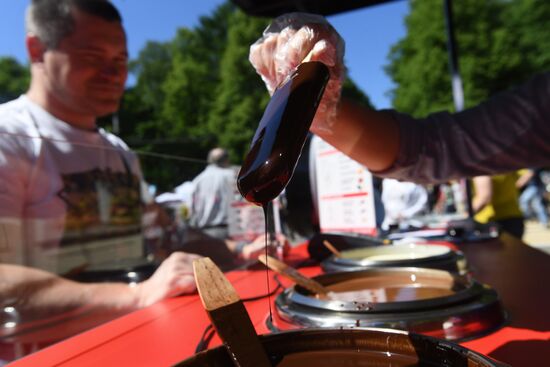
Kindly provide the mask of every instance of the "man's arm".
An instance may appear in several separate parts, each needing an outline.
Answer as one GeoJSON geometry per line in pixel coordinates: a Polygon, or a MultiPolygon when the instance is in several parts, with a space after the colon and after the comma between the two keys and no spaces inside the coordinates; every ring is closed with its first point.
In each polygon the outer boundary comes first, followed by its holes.
{"type": "Polygon", "coordinates": [[[545,166],[550,164],[550,78],[550,73],[537,76],[516,89],[500,94],[477,106],[459,113],[437,113],[420,120],[394,111],[377,111],[356,105],[348,101],[342,101],[333,132],[311,130],[335,147],[366,166],[377,175],[422,183],[443,182],[450,179],[505,172],[529,166],[545,166]]]}
{"type": "Polygon", "coordinates": [[[489,176],[478,176],[473,179],[473,183],[475,190],[475,194],[472,201],[472,206],[474,213],[477,213],[483,209],[486,205],[490,204],[492,199],[493,193],[491,177],[489,176]]]}
{"type": "Polygon", "coordinates": [[[307,19],[296,19],[295,14],[282,21],[276,20],[273,24],[287,26],[284,31],[275,27],[251,47],[249,59],[268,86],[277,86],[287,76],[272,72],[290,70],[301,62],[305,55],[311,55],[310,59],[325,62],[331,73],[331,82],[335,82],[328,99],[326,90],[312,125],[311,131],[367,167],[377,175],[422,183],[444,182],[452,179],[478,176],[510,171],[526,167],[541,167],[550,164],[550,72],[538,75],[518,88],[501,94],[473,108],[457,113],[436,113],[420,120],[394,111],[377,111],[356,106],[346,101],[341,102],[338,110],[334,114],[336,103],[329,103],[339,95],[339,81],[343,69],[343,52],[334,52],[341,49],[341,39],[333,28],[325,21],[311,21],[307,19]]]}
{"type": "Polygon", "coordinates": [[[107,319],[134,310],[151,305],[163,299],[185,293],[193,292],[195,288],[192,263],[199,256],[183,253],[174,253],[164,261],[150,278],[140,283],[133,285],[121,283],[83,283],[75,282],[45,271],[24,266],[7,264],[0,264],[0,299],[4,307],[10,306],[15,308],[23,321],[30,321],[55,316],[80,309],[93,312],[97,314],[98,319],[107,319]]]}
{"type": "Polygon", "coordinates": [[[521,171],[521,175],[516,182],[516,188],[520,189],[524,187],[534,176],[535,171],[531,169],[527,169],[522,172],[521,171]]]}
{"type": "Polygon", "coordinates": [[[28,319],[34,319],[41,316],[46,316],[68,311],[81,307],[101,308],[106,311],[114,311],[137,309],[138,299],[136,291],[127,285],[115,283],[86,284],[75,282],[45,271],[20,265],[0,264],[0,298],[6,306],[14,306],[20,314],[29,315],[28,319]]]}
{"type": "MultiPolygon", "coordinates": [[[[258,258],[258,256],[265,253],[266,245],[266,239],[265,235],[261,235],[257,237],[252,242],[244,244],[236,241],[230,240],[226,240],[225,242],[227,246],[235,255],[240,257],[244,260],[250,260],[258,258]]],[[[281,234],[277,234],[274,240],[278,243],[276,245],[281,247],[284,254],[288,253],[290,249],[290,245],[286,237],[281,234]]]]}
{"type": "Polygon", "coordinates": [[[377,111],[348,100],[341,100],[336,120],[334,124],[334,128],[330,130],[312,128],[312,132],[345,154],[366,166],[372,172],[382,171],[391,167],[397,158],[399,150],[400,140],[399,127],[397,121],[388,113],[384,111],[377,111]]]}

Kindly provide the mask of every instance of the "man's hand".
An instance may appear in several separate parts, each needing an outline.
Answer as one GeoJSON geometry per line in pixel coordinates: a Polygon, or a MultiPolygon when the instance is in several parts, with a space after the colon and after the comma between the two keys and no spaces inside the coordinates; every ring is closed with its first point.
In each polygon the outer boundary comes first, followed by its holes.
{"type": "MultiPolygon", "coordinates": [[[[265,253],[265,236],[261,235],[256,238],[253,242],[245,246],[242,250],[241,257],[246,260],[255,259],[260,255],[265,253]]],[[[290,246],[288,241],[285,236],[281,234],[277,234],[275,241],[277,242],[277,246],[282,246],[284,255],[290,250],[290,246]]]]}
{"type": "Polygon", "coordinates": [[[174,252],[164,261],[150,278],[138,284],[135,288],[138,303],[138,307],[146,307],[163,299],[176,296],[185,293],[190,293],[196,291],[196,286],[193,273],[193,268],[192,264],[194,260],[200,258],[198,255],[181,252],[174,252]]]}
{"type": "Polygon", "coordinates": [[[329,23],[321,16],[303,13],[290,13],[277,18],[265,31],[262,38],[252,45],[250,49],[249,60],[263,79],[270,94],[272,94],[277,87],[306,57],[311,61],[320,61],[330,68],[330,80],[325,90],[323,98],[319,106],[311,128],[312,132],[321,131],[330,133],[336,116],[336,112],[345,71],[343,62],[344,48],[344,41],[329,23]]]}

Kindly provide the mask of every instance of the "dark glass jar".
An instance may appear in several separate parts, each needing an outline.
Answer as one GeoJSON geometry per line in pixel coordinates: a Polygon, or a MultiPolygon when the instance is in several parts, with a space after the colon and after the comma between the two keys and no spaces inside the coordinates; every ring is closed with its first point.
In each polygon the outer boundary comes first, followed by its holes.
{"type": "Polygon", "coordinates": [[[305,62],[298,66],[296,70],[276,89],[267,107],[256,131],[249,151],[238,175],[237,184],[240,192],[246,200],[259,205],[263,205],[278,196],[287,184],[291,177],[300,155],[311,124],[329,78],[329,70],[322,62],[305,62]]]}

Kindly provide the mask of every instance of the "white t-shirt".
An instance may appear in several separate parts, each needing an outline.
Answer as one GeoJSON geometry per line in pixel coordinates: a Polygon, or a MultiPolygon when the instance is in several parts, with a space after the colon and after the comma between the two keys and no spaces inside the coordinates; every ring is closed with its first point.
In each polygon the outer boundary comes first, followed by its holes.
{"type": "Polygon", "coordinates": [[[140,193],[141,172],[138,159],[119,138],[101,129],[90,131],[75,128],[53,116],[24,95],[16,100],[0,105],[0,262],[18,264],[35,267],[61,274],[82,266],[93,266],[124,259],[141,257],[142,253],[140,220],[141,216],[140,193]]]}
{"type": "Polygon", "coordinates": [[[228,225],[228,219],[229,205],[233,198],[233,194],[235,190],[236,174],[235,169],[228,167],[220,167],[214,164],[209,164],[193,181],[192,205],[190,222],[192,226],[199,228],[222,225],[228,225]]]}
{"type": "Polygon", "coordinates": [[[393,179],[384,179],[382,185],[382,201],[385,211],[385,217],[381,228],[388,229],[390,225],[397,224],[405,224],[407,220],[426,211],[428,206],[428,194],[426,190],[423,186],[410,182],[404,182],[393,179]]]}

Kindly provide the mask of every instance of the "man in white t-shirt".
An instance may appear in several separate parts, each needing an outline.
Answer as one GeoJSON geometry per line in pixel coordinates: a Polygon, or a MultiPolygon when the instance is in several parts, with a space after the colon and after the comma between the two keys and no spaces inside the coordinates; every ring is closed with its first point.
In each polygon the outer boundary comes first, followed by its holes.
{"type": "Polygon", "coordinates": [[[421,185],[411,182],[400,181],[393,179],[384,179],[382,182],[382,194],[381,199],[384,206],[385,217],[381,227],[385,230],[389,230],[391,226],[397,225],[404,228],[410,225],[409,220],[416,216],[427,213],[428,209],[428,194],[426,189],[421,185]]]}
{"type": "Polygon", "coordinates": [[[202,172],[193,179],[193,186],[190,225],[213,237],[220,239],[228,239],[228,216],[230,204],[235,190],[236,172],[230,165],[228,152],[224,149],[219,147],[213,149],[209,152],[207,157],[208,165],[202,172]]]}
{"type": "Polygon", "coordinates": [[[77,283],[58,276],[79,268],[119,257],[138,257],[140,249],[140,189],[141,174],[137,158],[119,138],[96,127],[96,118],[117,111],[124,89],[127,73],[127,58],[126,37],[118,11],[110,2],[99,0],[33,0],[28,10],[26,22],[27,30],[26,44],[31,66],[31,82],[28,92],[18,99],[0,106],[0,306],[18,313],[18,321],[37,319],[61,312],[70,312],[82,308],[109,318],[113,315],[150,305],[162,299],[195,290],[192,262],[197,256],[184,253],[175,253],[165,260],[149,279],[131,286],[123,283],[77,283]]]}

